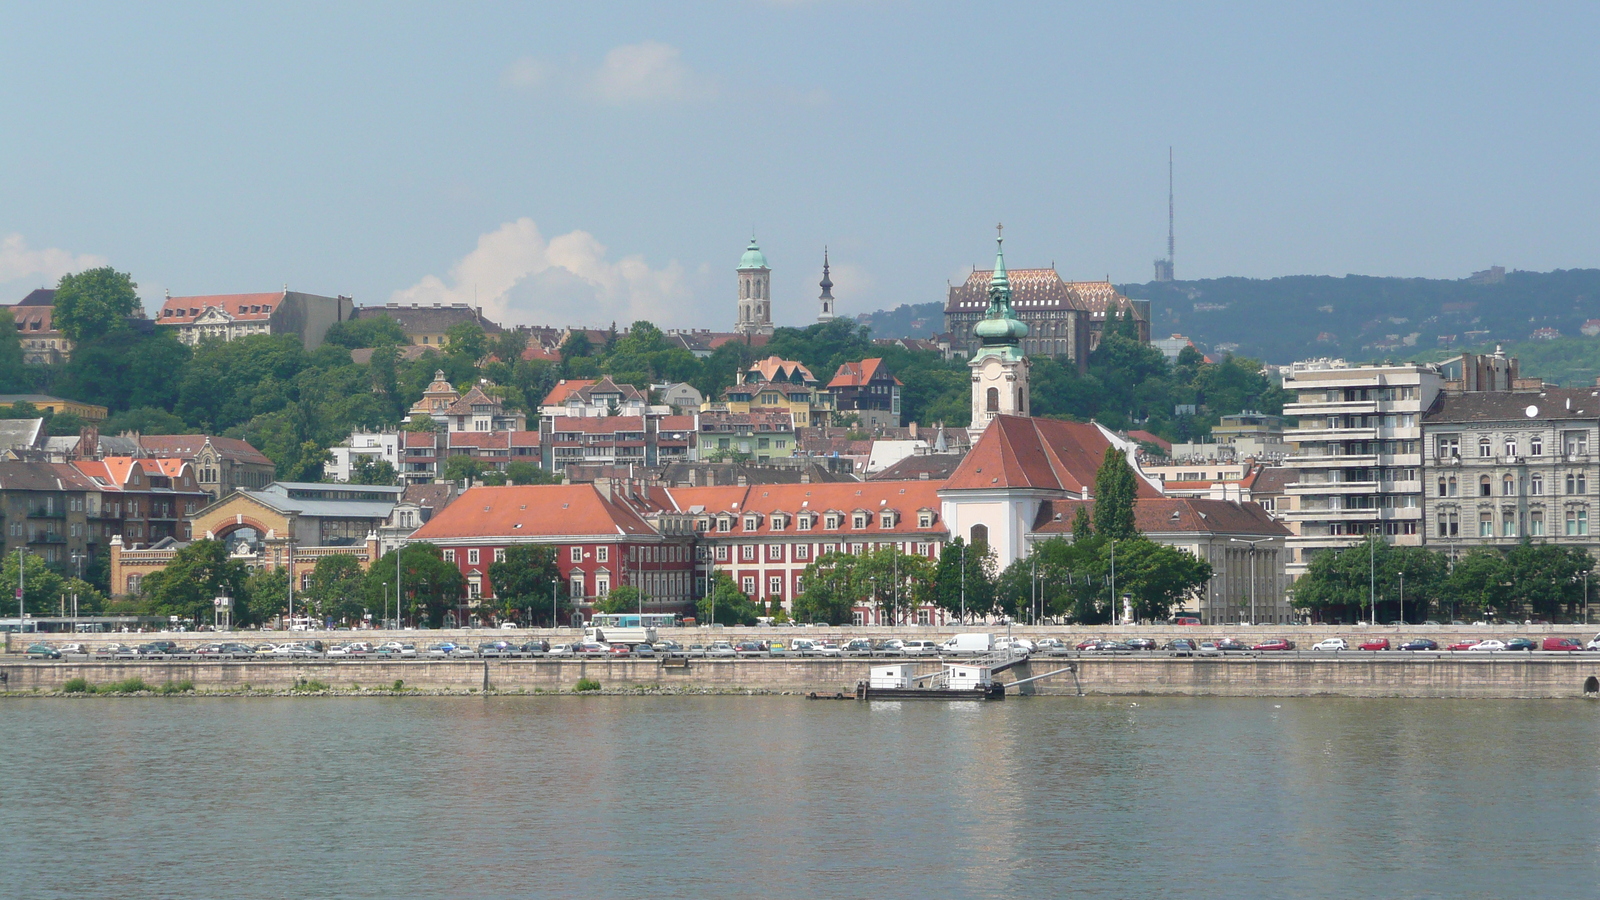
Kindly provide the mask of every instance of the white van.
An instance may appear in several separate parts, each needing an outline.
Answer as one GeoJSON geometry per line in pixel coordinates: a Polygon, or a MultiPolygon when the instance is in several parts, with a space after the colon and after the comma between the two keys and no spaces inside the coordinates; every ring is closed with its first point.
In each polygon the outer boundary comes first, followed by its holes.
{"type": "Polygon", "coordinates": [[[975,654],[989,652],[994,649],[994,635],[986,633],[960,633],[953,636],[941,644],[938,649],[941,654],[975,654]]]}

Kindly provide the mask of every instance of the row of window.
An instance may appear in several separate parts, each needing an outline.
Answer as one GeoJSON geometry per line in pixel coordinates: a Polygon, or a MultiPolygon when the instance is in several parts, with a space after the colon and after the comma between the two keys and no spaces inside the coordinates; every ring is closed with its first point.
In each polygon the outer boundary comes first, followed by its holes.
{"type": "MultiPolygon", "coordinates": [[[[1587,453],[1589,435],[1587,430],[1563,431],[1561,440],[1562,452],[1568,455],[1583,455],[1587,453]]],[[[1461,438],[1460,434],[1440,434],[1435,436],[1436,456],[1441,459],[1460,455],[1461,438]]],[[[1542,456],[1544,452],[1544,436],[1535,434],[1528,438],[1528,456],[1542,456]]],[[[1505,457],[1520,457],[1520,445],[1516,437],[1506,437],[1502,445],[1505,457]]],[[[1491,459],[1494,455],[1494,443],[1487,437],[1481,437],[1478,441],[1478,457],[1491,459]]]]}
{"type": "MultiPolygon", "coordinates": [[[[795,523],[797,531],[810,531],[819,517],[813,513],[802,513],[794,518],[785,513],[775,513],[770,516],[771,531],[785,531],[790,521],[795,523]]],[[[899,512],[891,510],[886,510],[878,513],[878,526],[888,530],[897,526],[899,519],[899,512]]],[[[857,510],[850,518],[852,528],[858,530],[869,527],[872,513],[857,510]]],[[[838,530],[843,522],[843,514],[830,512],[821,516],[825,530],[838,530]]],[[[759,530],[763,516],[759,514],[747,514],[742,519],[743,530],[747,532],[759,530]]],[[[715,525],[717,533],[730,533],[733,529],[734,516],[719,516],[715,525]]],[[[930,528],[934,525],[935,515],[930,509],[918,512],[918,528],[930,528]]]]}
{"type": "MultiPolygon", "coordinates": [[[[790,545],[793,549],[793,560],[797,562],[807,562],[811,561],[812,545],[803,543],[791,545],[775,543],[766,545],[766,560],[772,562],[784,562],[784,548],[790,545]]],[[[883,544],[876,545],[859,543],[847,544],[824,543],[820,545],[820,556],[835,552],[859,553],[883,544]]],[[[753,562],[761,558],[760,545],[754,544],[739,545],[739,559],[743,562],[753,562]]],[[[713,549],[714,559],[718,562],[729,562],[733,554],[728,545],[720,544],[713,549]]],[[[926,557],[930,555],[934,545],[930,542],[920,542],[915,544],[916,555],[926,557]]]]}
{"type": "MultiPolygon", "coordinates": [[[[1508,538],[1545,536],[1546,532],[1545,512],[1540,510],[1528,512],[1525,531],[1521,528],[1516,510],[1508,509],[1501,512],[1499,518],[1499,536],[1508,538]]],[[[1589,532],[1587,507],[1575,507],[1564,511],[1563,522],[1565,536],[1586,536],[1589,532]]],[[[1436,528],[1438,538],[1452,538],[1460,536],[1459,512],[1452,510],[1439,512],[1436,528]]],[[[1491,511],[1480,511],[1478,518],[1478,537],[1491,538],[1496,536],[1496,515],[1491,511]]]]}
{"type": "MultiPolygon", "coordinates": [[[[1586,473],[1581,471],[1565,473],[1565,493],[1569,495],[1581,495],[1586,493],[1586,473]]],[[[1441,476],[1437,482],[1437,497],[1459,497],[1458,479],[1454,476],[1441,476]]],[[[1528,496],[1543,496],[1545,492],[1545,478],[1543,473],[1532,473],[1528,478],[1528,496]]],[[[1512,474],[1505,474],[1500,480],[1500,496],[1518,496],[1517,479],[1512,474]]],[[[1479,479],[1477,496],[1484,497],[1494,496],[1494,481],[1490,475],[1482,475],[1479,479]]]]}

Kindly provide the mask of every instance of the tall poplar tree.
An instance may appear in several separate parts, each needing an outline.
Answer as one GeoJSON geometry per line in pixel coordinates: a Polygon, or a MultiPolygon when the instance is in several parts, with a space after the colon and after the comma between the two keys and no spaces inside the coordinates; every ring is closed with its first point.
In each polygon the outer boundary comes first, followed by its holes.
{"type": "Polygon", "coordinates": [[[1113,540],[1123,540],[1139,534],[1135,523],[1134,504],[1137,493],[1137,479],[1123,452],[1115,447],[1108,447],[1096,476],[1094,526],[1096,533],[1113,540]]]}

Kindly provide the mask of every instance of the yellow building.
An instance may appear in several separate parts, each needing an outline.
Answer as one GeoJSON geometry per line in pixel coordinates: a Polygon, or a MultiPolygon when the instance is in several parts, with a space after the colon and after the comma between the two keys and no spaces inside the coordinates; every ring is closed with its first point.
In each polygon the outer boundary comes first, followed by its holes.
{"type": "Polygon", "coordinates": [[[828,419],[834,408],[834,396],[821,386],[818,379],[802,364],[772,356],[755,363],[738,375],[739,382],[725,390],[722,401],[702,403],[702,411],[716,411],[742,415],[761,410],[779,410],[787,412],[794,429],[828,424],[828,419]]]}
{"type": "Polygon", "coordinates": [[[33,394],[8,394],[0,396],[0,406],[13,406],[19,403],[28,403],[40,410],[50,410],[56,415],[68,414],[77,416],[88,421],[96,422],[105,420],[108,416],[108,407],[45,395],[33,394]]]}

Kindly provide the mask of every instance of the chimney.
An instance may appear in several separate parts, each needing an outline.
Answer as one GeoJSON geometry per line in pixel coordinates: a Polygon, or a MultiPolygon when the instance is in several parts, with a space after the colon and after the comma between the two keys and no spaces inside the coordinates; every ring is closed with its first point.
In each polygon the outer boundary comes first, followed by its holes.
{"type": "Polygon", "coordinates": [[[608,503],[612,498],[612,479],[608,476],[598,476],[592,481],[595,489],[608,503]]]}
{"type": "Polygon", "coordinates": [[[918,424],[914,421],[909,423],[908,428],[908,434],[910,439],[914,440],[918,438],[918,424]]]}
{"type": "Polygon", "coordinates": [[[741,474],[736,477],[736,486],[741,487],[748,487],[746,475],[741,474]]]}

